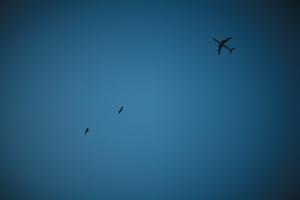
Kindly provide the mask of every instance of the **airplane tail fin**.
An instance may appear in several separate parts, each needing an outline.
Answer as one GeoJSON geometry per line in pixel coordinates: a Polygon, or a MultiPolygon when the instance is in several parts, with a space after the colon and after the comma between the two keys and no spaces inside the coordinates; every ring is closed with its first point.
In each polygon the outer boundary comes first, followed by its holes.
{"type": "Polygon", "coordinates": [[[235,48],[231,48],[230,51],[230,55],[234,49],[235,51],[235,48]]]}

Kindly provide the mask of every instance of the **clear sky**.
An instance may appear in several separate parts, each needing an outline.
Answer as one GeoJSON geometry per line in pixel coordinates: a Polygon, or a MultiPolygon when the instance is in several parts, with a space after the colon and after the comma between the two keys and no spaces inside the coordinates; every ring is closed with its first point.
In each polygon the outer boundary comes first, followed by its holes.
{"type": "Polygon", "coordinates": [[[112,1],[93,3],[58,1],[54,3],[22,2],[0,3],[0,58],[1,110],[0,142],[1,158],[0,199],[44,200],[89,199],[116,200],[178,200],[233,200],[300,199],[300,107],[299,20],[299,5],[288,1],[166,1],[112,1]],[[234,37],[226,44],[237,49],[231,54],[225,49],[221,55],[217,55],[217,45],[211,38],[225,39],[230,36],[234,37]],[[84,136],[84,129],[90,127],[90,134],[84,136]],[[119,116],[116,111],[123,105],[123,111],[119,116]]]}

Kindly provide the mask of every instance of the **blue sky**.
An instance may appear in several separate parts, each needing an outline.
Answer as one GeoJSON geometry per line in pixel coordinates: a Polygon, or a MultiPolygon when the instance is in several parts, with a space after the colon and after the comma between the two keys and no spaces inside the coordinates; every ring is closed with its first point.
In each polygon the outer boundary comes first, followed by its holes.
{"type": "Polygon", "coordinates": [[[298,41],[297,5],[290,2],[246,1],[238,3],[234,1],[137,1],[85,3],[81,2],[65,3],[1,3],[1,69],[1,125],[0,129],[1,161],[0,194],[6,199],[165,199],[299,199],[299,127],[300,111],[298,41]],[[227,44],[237,50],[231,54],[226,50],[217,56],[217,47],[211,37],[223,39],[229,36],[234,38],[227,44]],[[84,129],[90,127],[90,135],[84,137],[84,129]],[[119,116],[116,112],[123,104],[124,110],[119,116]]]}

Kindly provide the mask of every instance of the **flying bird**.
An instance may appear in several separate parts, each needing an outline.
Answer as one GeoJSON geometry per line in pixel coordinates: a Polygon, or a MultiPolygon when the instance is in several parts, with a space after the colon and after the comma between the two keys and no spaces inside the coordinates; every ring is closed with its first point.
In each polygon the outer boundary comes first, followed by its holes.
{"type": "Polygon", "coordinates": [[[89,128],[86,128],[85,133],[86,136],[89,131],[89,128]]]}
{"type": "Polygon", "coordinates": [[[214,41],[218,43],[218,53],[220,56],[221,50],[223,47],[224,47],[229,50],[229,51],[231,55],[232,51],[236,48],[231,48],[225,45],[226,42],[232,39],[232,37],[228,37],[230,38],[227,38],[223,40],[220,41],[214,38],[213,39],[214,41]]]}
{"type": "Polygon", "coordinates": [[[123,110],[123,107],[122,105],[118,112],[119,115],[123,110]]]}

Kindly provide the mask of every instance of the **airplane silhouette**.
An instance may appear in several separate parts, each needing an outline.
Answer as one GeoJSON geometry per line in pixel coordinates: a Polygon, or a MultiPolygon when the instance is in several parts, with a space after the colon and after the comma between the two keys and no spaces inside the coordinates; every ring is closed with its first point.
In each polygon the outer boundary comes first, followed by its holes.
{"type": "Polygon", "coordinates": [[[119,115],[123,110],[123,107],[122,105],[118,112],[119,115]]]}
{"type": "Polygon", "coordinates": [[[232,37],[228,37],[230,38],[225,38],[227,39],[223,40],[220,41],[214,38],[213,39],[214,41],[218,43],[218,53],[220,56],[221,50],[223,47],[224,47],[230,51],[230,55],[235,48],[230,48],[224,44],[226,43],[226,42],[232,39],[232,37]]]}
{"type": "Polygon", "coordinates": [[[89,128],[86,128],[85,133],[86,136],[89,131],[89,128]]]}

